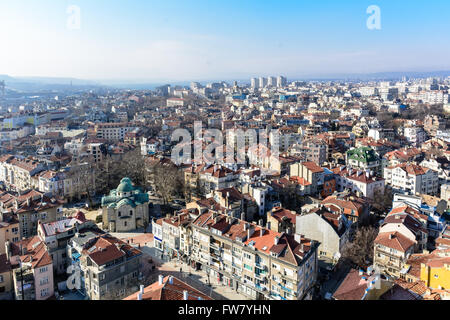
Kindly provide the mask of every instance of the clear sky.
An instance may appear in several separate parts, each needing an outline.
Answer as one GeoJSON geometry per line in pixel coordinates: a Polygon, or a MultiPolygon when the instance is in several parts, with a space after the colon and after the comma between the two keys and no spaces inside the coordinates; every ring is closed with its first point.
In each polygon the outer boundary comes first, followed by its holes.
{"type": "Polygon", "coordinates": [[[252,76],[285,75],[292,78],[308,75],[320,76],[336,73],[364,73],[398,71],[427,71],[450,70],[450,0],[369,0],[340,1],[334,0],[157,0],[10,0],[0,2],[0,73],[15,76],[36,76],[69,77],[97,80],[176,81],[218,79],[246,79],[252,76]],[[371,5],[378,5],[381,11],[381,30],[369,30],[365,24],[370,15],[365,10],[371,5]],[[66,26],[70,15],[67,10],[71,4],[80,7],[80,30],[71,30],[66,26]]]}

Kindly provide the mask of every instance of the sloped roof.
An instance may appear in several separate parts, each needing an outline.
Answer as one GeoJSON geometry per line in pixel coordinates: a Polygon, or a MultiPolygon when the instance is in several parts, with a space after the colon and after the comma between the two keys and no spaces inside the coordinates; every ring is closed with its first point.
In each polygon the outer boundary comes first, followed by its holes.
{"type": "Polygon", "coordinates": [[[386,247],[392,248],[402,252],[406,252],[408,249],[416,244],[416,241],[413,241],[408,238],[400,233],[400,232],[395,231],[397,232],[387,232],[379,233],[377,237],[374,242],[377,244],[380,244],[386,247]]]}
{"type": "MultiPolygon", "coordinates": [[[[158,281],[145,288],[142,296],[142,300],[183,300],[184,291],[188,291],[188,300],[213,300],[212,298],[175,277],[172,277],[172,284],[169,280],[170,276],[166,276],[163,281],[160,285],[158,281]]],[[[139,291],[123,299],[126,300],[137,300],[139,291]]]]}

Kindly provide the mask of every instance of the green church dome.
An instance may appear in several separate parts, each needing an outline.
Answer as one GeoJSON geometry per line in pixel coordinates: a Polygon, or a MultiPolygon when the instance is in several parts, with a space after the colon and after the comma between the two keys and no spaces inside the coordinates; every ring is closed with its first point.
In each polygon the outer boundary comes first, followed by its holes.
{"type": "Polygon", "coordinates": [[[128,178],[123,178],[120,183],[117,189],[117,192],[125,193],[126,192],[130,192],[134,190],[131,180],[128,178]]]}

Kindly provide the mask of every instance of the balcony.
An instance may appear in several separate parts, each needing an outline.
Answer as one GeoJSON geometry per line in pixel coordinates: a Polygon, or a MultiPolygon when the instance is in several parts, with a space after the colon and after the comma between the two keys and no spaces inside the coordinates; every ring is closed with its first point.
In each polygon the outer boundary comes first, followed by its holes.
{"type": "Polygon", "coordinates": [[[262,270],[262,271],[266,271],[267,270],[267,266],[263,264],[260,262],[256,262],[255,265],[256,268],[262,270]]]}
{"type": "Polygon", "coordinates": [[[278,286],[280,286],[282,290],[286,291],[287,292],[292,293],[292,289],[290,289],[284,286],[280,283],[278,283],[278,286]]]}
{"type": "Polygon", "coordinates": [[[268,290],[266,287],[259,284],[256,284],[255,287],[257,290],[263,292],[268,290]]]}
{"type": "Polygon", "coordinates": [[[255,275],[254,275],[256,279],[264,281],[268,278],[267,277],[265,274],[261,273],[257,274],[256,272],[255,275]]]}

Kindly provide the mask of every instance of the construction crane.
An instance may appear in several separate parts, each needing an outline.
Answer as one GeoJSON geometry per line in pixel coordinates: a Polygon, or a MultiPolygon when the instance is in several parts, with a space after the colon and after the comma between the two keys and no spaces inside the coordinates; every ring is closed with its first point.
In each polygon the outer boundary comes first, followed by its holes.
{"type": "Polygon", "coordinates": [[[3,80],[4,81],[0,81],[0,89],[2,93],[2,95],[5,95],[5,81],[3,80]]]}

